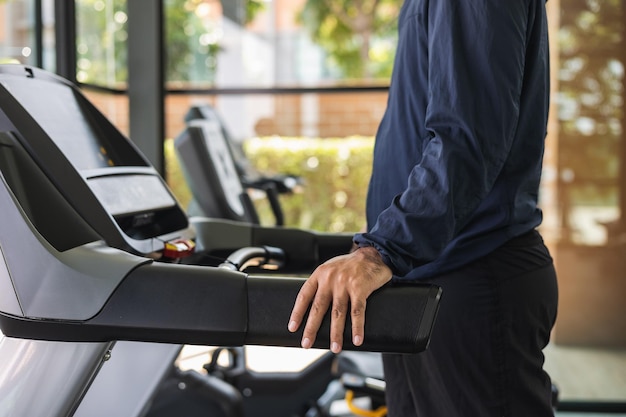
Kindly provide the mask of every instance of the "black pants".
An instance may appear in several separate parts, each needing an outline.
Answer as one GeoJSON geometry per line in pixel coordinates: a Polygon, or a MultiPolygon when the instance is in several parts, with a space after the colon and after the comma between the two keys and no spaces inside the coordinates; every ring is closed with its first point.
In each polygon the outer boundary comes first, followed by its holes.
{"type": "Polygon", "coordinates": [[[439,312],[429,347],[426,351],[415,355],[387,354],[383,356],[389,417],[489,417],[540,417],[553,415],[551,400],[551,381],[543,369],[544,358],[542,350],[547,345],[556,316],[557,306],[557,285],[552,260],[538,232],[532,232],[513,240],[486,257],[460,270],[428,280],[444,288],[439,312]]]}

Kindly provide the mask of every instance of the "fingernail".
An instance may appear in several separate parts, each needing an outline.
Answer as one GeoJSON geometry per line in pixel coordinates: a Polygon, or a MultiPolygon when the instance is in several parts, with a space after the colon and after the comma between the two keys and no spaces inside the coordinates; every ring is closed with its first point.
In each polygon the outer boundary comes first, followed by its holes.
{"type": "Polygon", "coordinates": [[[302,340],[301,347],[307,349],[311,347],[311,342],[309,338],[305,338],[302,340]]]}
{"type": "Polygon", "coordinates": [[[295,332],[297,329],[297,325],[295,321],[293,320],[289,322],[288,326],[288,330],[291,332],[295,332]]]}
{"type": "Polygon", "coordinates": [[[333,342],[331,346],[331,351],[334,353],[339,353],[340,349],[340,345],[336,342],[333,342]]]}
{"type": "Polygon", "coordinates": [[[360,346],[362,342],[362,339],[360,335],[355,335],[353,339],[353,344],[356,346],[360,346]]]}

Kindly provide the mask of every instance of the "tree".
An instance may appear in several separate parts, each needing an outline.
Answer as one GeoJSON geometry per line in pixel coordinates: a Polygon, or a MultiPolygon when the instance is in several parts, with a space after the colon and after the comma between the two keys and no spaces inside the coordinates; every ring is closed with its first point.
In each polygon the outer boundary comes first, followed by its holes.
{"type": "MultiPolygon", "coordinates": [[[[78,76],[79,82],[110,85],[127,82],[127,53],[126,49],[127,31],[126,0],[81,0],[76,2],[77,8],[77,26],[78,76]]],[[[204,0],[164,0],[165,52],[165,79],[172,82],[186,82],[191,81],[209,84],[213,84],[217,63],[217,56],[220,51],[220,29],[216,22],[198,12],[203,6],[209,4],[204,0]]],[[[261,0],[245,0],[246,20],[252,20],[265,6],[261,0]]],[[[213,4],[219,4],[218,0],[214,0],[213,4]]]]}
{"type": "Polygon", "coordinates": [[[101,84],[115,86],[116,84],[125,82],[127,78],[127,59],[126,42],[127,38],[126,23],[127,18],[126,11],[126,4],[124,0],[82,0],[76,2],[76,14],[77,36],[76,42],[77,54],[77,77],[79,82],[101,84]]]}
{"type": "Polygon", "coordinates": [[[389,77],[391,73],[397,26],[397,20],[402,0],[308,0],[305,5],[299,17],[301,23],[307,28],[313,39],[326,51],[331,62],[341,71],[344,76],[355,78],[389,77]]]}
{"type": "Polygon", "coordinates": [[[215,76],[217,61],[217,55],[220,51],[219,40],[219,28],[209,19],[204,19],[195,12],[197,7],[203,1],[199,0],[166,0],[164,4],[165,12],[165,42],[166,52],[165,75],[167,81],[197,81],[212,84],[215,76]]]}

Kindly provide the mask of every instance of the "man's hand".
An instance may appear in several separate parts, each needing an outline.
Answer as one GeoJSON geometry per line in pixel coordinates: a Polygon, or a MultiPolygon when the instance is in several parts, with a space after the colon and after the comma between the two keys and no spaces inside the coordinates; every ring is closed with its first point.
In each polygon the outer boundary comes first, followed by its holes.
{"type": "Polygon", "coordinates": [[[330,337],[330,349],[335,353],[341,352],[343,342],[343,334],[349,307],[352,324],[352,341],[355,346],[359,346],[363,343],[366,301],[370,294],[391,280],[392,272],[384,262],[376,249],[372,247],[364,247],[345,255],[339,256],[329,260],[318,267],[303,285],[298,294],[289,320],[288,331],[295,332],[300,326],[310,304],[311,309],[305,326],[301,343],[303,348],[310,348],[314,342],[324,316],[328,309],[332,307],[330,337]]]}

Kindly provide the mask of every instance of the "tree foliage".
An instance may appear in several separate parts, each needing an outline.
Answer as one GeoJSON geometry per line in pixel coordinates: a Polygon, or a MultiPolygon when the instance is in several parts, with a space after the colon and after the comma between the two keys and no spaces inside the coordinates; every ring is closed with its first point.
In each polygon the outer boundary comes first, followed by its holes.
{"type": "MultiPolygon", "coordinates": [[[[266,8],[265,3],[261,0],[246,0],[245,7],[245,24],[252,22],[257,15],[266,8]]],[[[227,1],[229,0],[224,0],[227,1]]]]}
{"type": "Polygon", "coordinates": [[[126,22],[127,18],[125,0],[82,0],[76,2],[76,13],[77,37],[76,41],[77,55],[77,77],[80,82],[114,85],[127,79],[127,56],[126,43],[127,37],[126,22]]]}
{"type": "Polygon", "coordinates": [[[220,29],[215,22],[208,19],[203,19],[194,12],[202,0],[165,0],[165,37],[166,57],[165,72],[167,81],[191,81],[213,83],[217,64],[217,55],[220,50],[219,42],[220,38],[220,29]]]}
{"type": "Polygon", "coordinates": [[[342,76],[354,78],[390,77],[395,47],[397,20],[402,0],[308,0],[305,5],[299,17],[300,22],[307,28],[312,37],[326,52],[331,65],[338,69],[342,76]]]}
{"type": "MultiPolygon", "coordinates": [[[[126,0],[77,0],[77,25],[78,77],[80,82],[110,85],[127,82],[127,52],[126,48],[127,32],[126,0]]],[[[220,51],[221,28],[217,22],[197,11],[207,4],[202,0],[164,0],[165,72],[166,80],[176,82],[213,83],[217,64],[217,56],[220,51]]],[[[246,20],[251,21],[265,6],[261,0],[245,0],[246,20]]]]}

